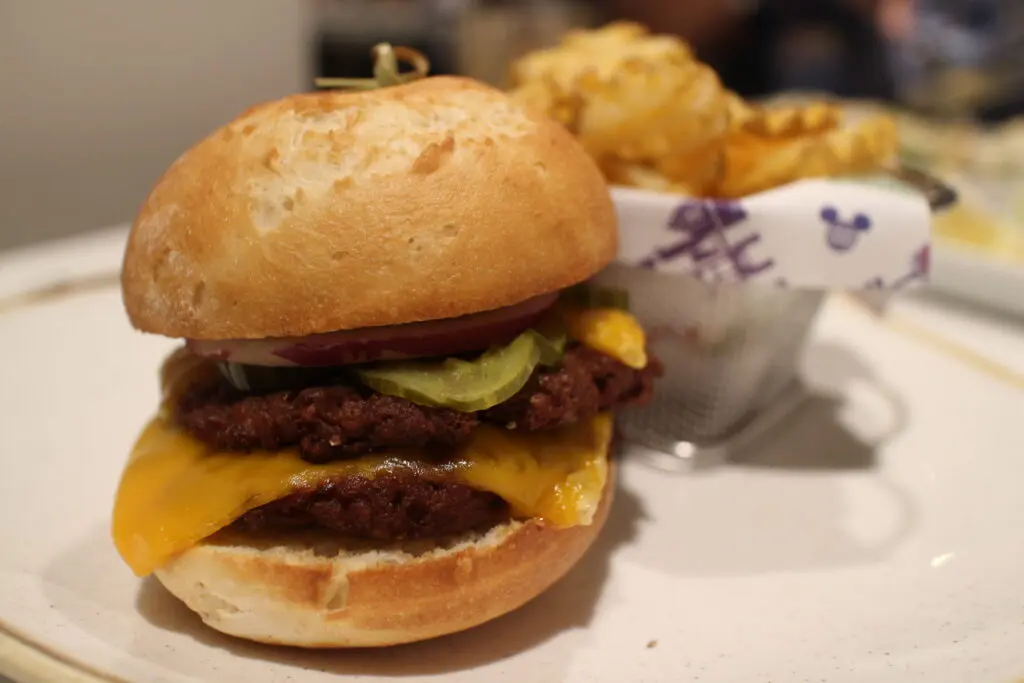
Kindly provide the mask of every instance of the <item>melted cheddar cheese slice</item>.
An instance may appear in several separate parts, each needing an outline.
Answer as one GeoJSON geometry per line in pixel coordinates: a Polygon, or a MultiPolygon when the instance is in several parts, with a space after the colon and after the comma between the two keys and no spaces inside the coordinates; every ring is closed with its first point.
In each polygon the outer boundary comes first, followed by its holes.
{"type": "Polygon", "coordinates": [[[645,333],[635,317],[623,310],[607,308],[570,309],[565,314],[566,323],[570,337],[589,347],[615,359],[632,369],[643,369],[647,364],[645,333]]]}
{"type": "Polygon", "coordinates": [[[443,461],[427,460],[412,453],[391,453],[313,466],[293,451],[247,453],[218,452],[170,425],[164,417],[154,418],[139,438],[121,480],[113,512],[113,537],[119,553],[136,574],[144,577],[176,555],[227,526],[248,511],[297,491],[313,488],[325,480],[355,476],[372,477],[380,473],[412,470],[424,477],[459,481],[480,490],[492,492],[509,502],[516,518],[541,518],[558,527],[589,524],[602,495],[607,475],[607,454],[612,432],[612,418],[601,414],[591,420],[550,432],[517,432],[491,427],[478,427],[471,442],[443,461]]]}
{"type": "MultiPolygon", "coordinates": [[[[139,437],[122,476],[113,511],[112,534],[119,554],[137,575],[146,576],[177,555],[233,523],[246,512],[297,491],[313,489],[326,480],[360,476],[370,478],[383,473],[411,471],[424,478],[459,482],[498,495],[509,503],[515,518],[539,518],[559,527],[590,524],[601,498],[607,477],[607,455],[614,425],[609,414],[553,431],[519,432],[488,426],[478,426],[470,443],[438,462],[415,452],[392,452],[324,464],[309,464],[294,451],[240,453],[216,451],[170,424],[168,408],[183,389],[213,367],[186,352],[172,354],[162,369],[165,408],[154,418],[139,437]]],[[[586,309],[567,313],[570,336],[636,369],[646,364],[644,333],[631,315],[614,309],[586,309]]]]}

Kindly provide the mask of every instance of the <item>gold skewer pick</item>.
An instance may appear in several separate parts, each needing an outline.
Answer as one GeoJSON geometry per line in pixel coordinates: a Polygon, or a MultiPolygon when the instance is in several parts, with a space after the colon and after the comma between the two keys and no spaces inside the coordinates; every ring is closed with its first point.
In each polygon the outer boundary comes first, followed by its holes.
{"type": "Polygon", "coordinates": [[[403,46],[394,47],[387,43],[379,43],[373,47],[372,54],[374,61],[374,78],[315,78],[315,84],[318,88],[368,90],[399,85],[423,78],[428,75],[430,64],[426,56],[417,50],[403,46]],[[412,70],[404,73],[400,72],[400,61],[412,66],[412,70]]]}

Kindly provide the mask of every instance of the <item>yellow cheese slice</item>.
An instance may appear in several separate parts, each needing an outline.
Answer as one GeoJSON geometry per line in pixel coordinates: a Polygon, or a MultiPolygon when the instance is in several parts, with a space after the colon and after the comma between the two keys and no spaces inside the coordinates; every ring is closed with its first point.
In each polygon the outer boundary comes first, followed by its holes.
{"type": "Polygon", "coordinates": [[[559,527],[589,524],[601,498],[607,475],[607,455],[613,424],[610,415],[600,415],[590,420],[549,432],[516,432],[488,426],[478,427],[471,442],[443,461],[428,460],[414,453],[389,453],[318,465],[303,461],[295,451],[241,453],[216,451],[171,425],[162,415],[154,419],[140,436],[120,482],[113,514],[113,537],[119,553],[136,574],[144,577],[176,555],[227,526],[248,511],[297,491],[312,489],[325,480],[355,476],[373,477],[386,472],[413,471],[425,478],[460,481],[479,490],[492,492],[509,502],[516,518],[540,518],[559,527]]]}
{"type": "Polygon", "coordinates": [[[589,347],[615,359],[632,369],[643,369],[647,364],[645,333],[636,318],[624,310],[609,308],[568,309],[564,314],[570,337],[589,347]]]}

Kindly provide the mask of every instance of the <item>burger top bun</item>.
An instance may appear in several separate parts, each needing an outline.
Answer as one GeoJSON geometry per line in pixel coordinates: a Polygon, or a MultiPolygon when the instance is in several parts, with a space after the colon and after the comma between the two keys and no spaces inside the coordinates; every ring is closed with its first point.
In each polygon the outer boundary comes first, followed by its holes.
{"type": "Polygon", "coordinates": [[[430,541],[408,544],[404,550],[331,549],[324,535],[260,540],[249,535],[222,535],[190,549],[156,572],[157,578],[209,626],[227,634],[264,643],[314,648],[385,646],[418,641],[468,629],[512,611],[545,591],[578,562],[605,525],[613,497],[614,471],[610,470],[605,492],[590,524],[558,529],[536,519],[507,523],[445,547],[430,541]]]}
{"type": "Polygon", "coordinates": [[[132,227],[123,263],[123,296],[131,324],[145,332],[196,339],[237,339],[292,336],[452,317],[506,306],[583,281],[612,260],[617,247],[614,209],[600,171],[570,134],[556,123],[528,111],[497,90],[465,78],[435,77],[372,91],[327,91],[296,95],[254,107],[207,137],[176,160],[153,188],[132,227]]]}

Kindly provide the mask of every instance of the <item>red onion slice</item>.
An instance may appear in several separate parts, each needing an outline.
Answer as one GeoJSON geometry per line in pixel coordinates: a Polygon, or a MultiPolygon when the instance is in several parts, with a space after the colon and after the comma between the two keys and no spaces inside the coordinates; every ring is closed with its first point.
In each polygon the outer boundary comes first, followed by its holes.
{"type": "Polygon", "coordinates": [[[510,341],[537,322],[557,300],[559,294],[553,293],[534,298],[513,306],[460,317],[417,323],[334,332],[304,337],[209,341],[205,340],[187,340],[188,348],[195,354],[217,360],[245,364],[267,366],[329,366],[408,358],[442,356],[481,350],[510,341]]]}

